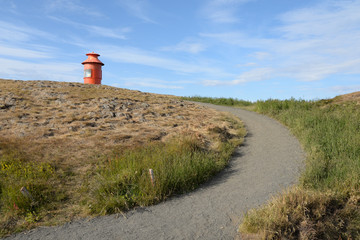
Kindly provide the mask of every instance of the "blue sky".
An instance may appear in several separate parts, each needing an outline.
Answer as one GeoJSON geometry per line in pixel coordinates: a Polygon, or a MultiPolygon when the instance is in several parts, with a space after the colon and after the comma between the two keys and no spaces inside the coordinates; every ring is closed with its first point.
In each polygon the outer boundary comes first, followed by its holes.
{"type": "Polygon", "coordinates": [[[185,0],[181,1],[165,0],[110,0],[106,1],[84,0],[0,0],[0,78],[28,80],[48,80],[74,82],[83,82],[83,67],[80,63],[87,58],[85,54],[93,51],[100,54],[99,58],[105,65],[103,69],[103,84],[148,92],[186,96],[196,95],[218,97],[230,97],[254,101],[260,99],[276,98],[283,99],[292,97],[306,99],[320,99],[360,90],[360,0],[185,0]]]}

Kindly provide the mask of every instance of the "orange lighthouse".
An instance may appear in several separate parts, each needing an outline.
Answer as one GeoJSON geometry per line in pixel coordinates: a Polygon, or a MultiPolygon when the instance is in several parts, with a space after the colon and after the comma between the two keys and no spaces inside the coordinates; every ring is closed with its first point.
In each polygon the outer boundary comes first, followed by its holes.
{"type": "Polygon", "coordinates": [[[96,53],[92,52],[93,53],[87,53],[88,59],[81,63],[84,65],[84,83],[87,84],[101,84],[102,76],[102,66],[104,65],[98,58],[100,55],[96,53]]]}

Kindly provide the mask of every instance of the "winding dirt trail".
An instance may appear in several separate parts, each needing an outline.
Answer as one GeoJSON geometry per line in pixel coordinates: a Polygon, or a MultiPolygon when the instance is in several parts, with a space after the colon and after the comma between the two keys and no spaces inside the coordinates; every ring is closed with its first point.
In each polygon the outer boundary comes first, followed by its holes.
{"type": "Polygon", "coordinates": [[[295,183],[298,178],[305,156],[298,141],[289,133],[287,129],[277,122],[267,117],[248,111],[227,107],[202,104],[223,111],[228,111],[239,117],[245,123],[248,133],[244,145],[237,150],[229,166],[211,181],[195,191],[188,194],[173,198],[158,205],[137,209],[127,213],[126,216],[114,215],[73,222],[57,227],[45,227],[39,228],[12,236],[6,239],[125,239],[233,239],[236,235],[238,226],[244,213],[249,209],[264,203],[272,195],[295,183]]]}

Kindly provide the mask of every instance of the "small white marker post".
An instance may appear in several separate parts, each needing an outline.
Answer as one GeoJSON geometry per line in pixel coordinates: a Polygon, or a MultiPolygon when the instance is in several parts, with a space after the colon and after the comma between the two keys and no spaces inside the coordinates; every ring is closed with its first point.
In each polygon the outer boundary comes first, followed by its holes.
{"type": "Polygon", "coordinates": [[[25,188],[27,187],[22,187],[20,190],[20,191],[23,195],[24,196],[27,198],[31,199],[33,203],[34,201],[34,199],[30,192],[25,188]]]}
{"type": "Polygon", "coordinates": [[[155,185],[155,179],[153,171],[153,169],[149,169],[149,173],[151,180],[151,182],[154,188],[155,185]]]}

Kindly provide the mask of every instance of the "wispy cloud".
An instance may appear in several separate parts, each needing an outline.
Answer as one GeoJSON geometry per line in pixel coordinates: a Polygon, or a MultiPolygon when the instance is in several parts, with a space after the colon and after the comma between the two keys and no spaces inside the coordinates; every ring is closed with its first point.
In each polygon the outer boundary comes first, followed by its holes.
{"type": "Polygon", "coordinates": [[[360,91],[360,85],[355,85],[345,86],[340,85],[331,87],[330,88],[329,90],[338,94],[342,94],[354,92],[360,91]]]}
{"type": "Polygon", "coordinates": [[[269,52],[259,51],[260,52],[255,52],[249,55],[252,57],[258,60],[263,60],[271,58],[271,54],[269,52]]]}
{"type": "Polygon", "coordinates": [[[16,24],[0,21],[0,55],[5,58],[0,57],[0,76],[5,78],[29,80],[30,79],[48,80],[69,81],[77,81],[82,79],[74,78],[81,71],[81,67],[70,63],[55,62],[51,61],[57,57],[57,47],[49,45],[46,45],[46,41],[56,42],[58,39],[55,35],[40,30],[24,23],[20,24],[21,23],[16,24]]]}
{"type": "Polygon", "coordinates": [[[250,62],[242,64],[235,65],[240,68],[241,67],[253,67],[259,65],[257,63],[253,62],[250,62]]]}
{"type": "Polygon", "coordinates": [[[131,86],[146,87],[162,89],[181,89],[184,87],[171,84],[167,81],[151,78],[121,78],[122,81],[125,81],[125,86],[131,86]]]}
{"type": "Polygon", "coordinates": [[[16,14],[18,13],[17,10],[17,6],[13,0],[3,0],[1,3],[2,8],[1,6],[0,11],[0,12],[4,11],[14,13],[12,14],[16,14]]]}
{"type": "Polygon", "coordinates": [[[248,35],[244,32],[236,31],[228,31],[230,32],[209,33],[205,33],[203,32],[198,34],[202,37],[211,38],[223,43],[238,46],[236,47],[248,48],[252,48],[254,49],[259,48],[263,48],[266,52],[265,48],[266,49],[272,50],[272,47],[277,44],[279,40],[277,39],[255,38],[248,35]]]}
{"type": "Polygon", "coordinates": [[[186,74],[191,73],[219,74],[222,70],[209,66],[205,65],[199,62],[185,62],[170,58],[161,56],[158,54],[153,52],[141,50],[136,48],[130,47],[122,47],[107,45],[109,46],[101,46],[101,45],[97,47],[102,54],[103,58],[108,58],[116,62],[130,63],[144,65],[164,69],[186,74]]]}
{"type": "Polygon", "coordinates": [[[4,56],[18,58],[32,59],[53,58],[53,52],[56,51],[56,48],[40,43],[44,40],[53,40],[57,38],[53,35],[29,26],[25,24],[13,24],[2,21],[0,21],[0,56],[4,56]]]}
{"type": "Polygon", "coordinates": [[[23,42],[31,40],[33,40],[36,38],[55,39],[55,36],[47,32],[42,31],[32,27],[25,24],[19,25],[21,24],[14,24],[3,21],[0,20],[0,40],[11,42],[23,42]]]}
{"type": "Polygon", "coordinates": [[[210,0],[202,10],[202,15],[213,22],[218,23],[231,23],[238,22],[239,20],[238,16],[236,15],[236,11],[238,6],[247,2],[252,1],[250,0],[210,0]]]}
{"type": "Polygon", "coordinates": [[[98,35],[106,37],[116,38],[121,39],[126,39],[125,33],[127,33],[131,31],[131,28],[127,27],[116,30],[116,29],[102,27],[98,26],[90,25],[84,25],[88,27],[88,31],[92,33],[94,33],[94,32],[98,35]]]}
{"type": "Polygon", "coordinates": [[[44,58],[52,58],[52,55],[47,52],[32,50],[24,48],[7,46],[3,45],[1,46],[0,44],[0,56],[7,56],[25,58],[37,59],[44,58]]]}
{"type": "Polygon", "coordinates": [[[121,28],[114,28],[116,29],[110,28],[102,27],[94,25],[90,25],[84,24],[67,19],[63,18],[53,17],[49,17],[52,19],[63,23],[68,24],[76,28],[83,29],[84,29],[93,35],[94,33],[98,36],[108,37],[113,38],[122,39],[126,39],[125,33],[131,32],[131,28],[127,27],[121,28]]]}
{"type": "Polygon", "coordinates": [[[254,53],[249,55],[253,60],[264,61],[275,70],[277,76],[283,76],[303,81],[314,81],[321,80],[332,74],[360,74],[360,14],[360,0],[351,0],[342,2],[330,1],[323,1],[322,3],[311,8],[306,8],[285,13],[280,16],[281,26],[270,30],[277,38],[260,38],[249,36],[243,32],[237,31],[217,33],[202,33],[201,37],[208,37],[214,39],[223,43],[233,45],[240,48],[253,49],[254,53]]]}
{"type": "Polygon", "coordinates": [[[270,68],[256,68],[245,72],[241,74],[235,79],[229,81],[215,80],[206,80],[201,83],[206,86],[232,85],[236,85],[244,83],[251,82],[262,81],[271,78],[273,73],[274,73],[274,69],[270,68]]]}
{"type": "Polygon", "coordinates": [[[202,42],[189,39],[187,39],[173,46],[167,46],[160,49],[164,51],[182,52],[186,52],[194,54],[197,54],[205,50],[207,46],[203,43],[202,42]]]}
{"type": "Polygon", "coordinates": [[[309,60],[310,64],[305,62],[301,63],[297,63],[296,65],[285,65],[281,70],[279,67],[277,76],[294,77],[299,80],[304,81],[317,81],[323,79],[328,76],[335,74],[360,74],[360,58],[346,61],[345,60],[334,63],[327,63],[325,59],[324,62],[318,62],[314,63],[313,61],[309,60]]]}
{"type": "Polygon", "coordinates": [[[333,35],[341,33],[347,33],[354,30],[359,30],[358,25],[360,18],[358,11],[360,7],[360,1],[356,0],[351,0],[347,1],[326,1],[319,5],[311,8],[306,8],[293,11],[283,14],[280,18],[285,24],[277,29],[285,35],[283,36],[289,39],[310,38],[320,37],[333,35]]]}
{"type": "Polygon", "coordinates": [[[0,64],[1,66],[0,71],[0,75],[4,78],[14,79],[29,80],[52,80],[57,81],[78,82],[82,81],[81,75],[78,74],[82,71],[82,66],[79,66],[79,63],[71,63],[51,62],[47,61],[36,63],[26,61],[5,59],[6,58],[0,58],[0,64]],[[58,70],[61,69],[61,71],[58,70]]]}
{"type": "Polygon", "coordinates": [[[46,6],[45,8],[47,12],[61,12],[63,11],[72,12],[76,14],[80,14],[79,13],[91,16],[98,17],[103,17],[104,15],[100,12],[89,7],[86,7],[90,5],[88,4],[84,4],[84,2],[79,2],[79,0],[47,0],[46,2],[46,6]]]}
{"type": "Polygon", "coordinates": [[[149,2],[146,0],[118,0],[118,3],[123,7],[132,15],[146,22],[153,23],[155,23],[155,21],[149,17],[148,9],[149,7],[149,2]]]}

